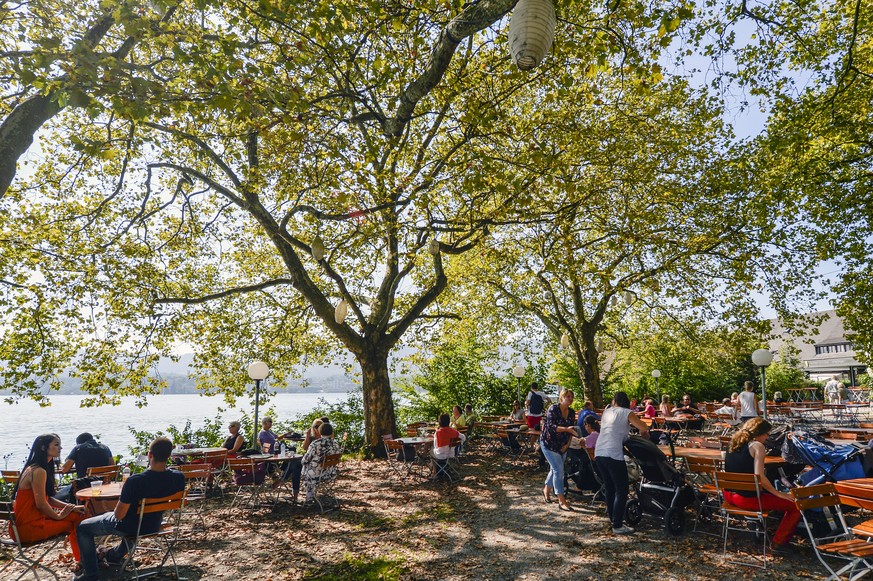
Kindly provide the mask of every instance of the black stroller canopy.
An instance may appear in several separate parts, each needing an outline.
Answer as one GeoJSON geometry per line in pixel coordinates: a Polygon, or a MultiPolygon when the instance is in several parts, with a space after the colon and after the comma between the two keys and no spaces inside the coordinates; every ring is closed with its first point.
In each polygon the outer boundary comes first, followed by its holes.
{"type": "Polygon", "coordinates": [[[681,473],[668,461],[667,457],[659,447],[648,439],[637,436],[629,436],[624,445],[626,453],[636,460],[640,467],[645,478],[650,481],[655,482],[673,483],[678,479],[683,480],[681,473]]]}

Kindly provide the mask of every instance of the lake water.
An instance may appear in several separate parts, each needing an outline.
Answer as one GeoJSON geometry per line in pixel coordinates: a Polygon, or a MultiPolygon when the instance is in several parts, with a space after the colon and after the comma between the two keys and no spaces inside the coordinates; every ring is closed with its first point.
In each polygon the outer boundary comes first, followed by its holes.
{"type": "MultiPolygon", "coordinates": [[[[122,405],[91,408],[80,408],[82,396],[60,395],[51,397],[52,406],[44,408],[29,400],[11,404],[0,403],[0,468],[20,469],[29,454],[29,448],[36,436],[43,433],[57,433],[61,438],[63,447],[62,458],[66,456],[75,444],[75,439],[81,432],[89,432],[95,435],[117,455],[130,456],[128,447],[135,443],[128,427],[152,432],[164,430],[171,424],[181,428],[189,418],[195,429],[218,415],[220,407],[222,419],[226,422],[245,413],[252,414],[252,405],[229,408],[222,397],[208,397],[192,394],[154,396],[147,406],[140,408],[135,405],[135,398],[124,398],[122,405]]],[[[293,393],[274,395],[266,406],[283,422],[296,419],[298,415],[307,413],[317,406],[320,399],[335,404],[348,398],[346,393],[293,393]]],[[[263,417],[264,409],[262,405],[259,417],[263,417]]]]}

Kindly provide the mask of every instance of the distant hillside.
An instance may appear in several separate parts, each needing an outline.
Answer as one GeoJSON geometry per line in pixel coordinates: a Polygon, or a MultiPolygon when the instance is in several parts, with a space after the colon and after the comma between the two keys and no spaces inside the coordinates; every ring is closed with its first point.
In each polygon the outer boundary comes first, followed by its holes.
{"type": "MultiPolygon", "coordinates": [[[[327,392],[347,392],[357,388],[359,384],[345,374],[345,369],[340,365],[334,364],[322,366],[314,366],[307,369],[302,378],[291,381],[289,385],[284,391],[291,392],[304,392],[308,391],[327,392]]],[[[161,358],[157,366],[157,375],[167,383],[166,394],[196,393],[194,382],[189,376],[190,369],[194,359],[193,353],[187,353],[180,356],[178,362],[168,358],[161,358]]],[[[75,378],[68,377],[63,379],[63,387],[56,393],[63,394],[80,394],[81,381],[75,378]]],[[[410,351],[401,352],[400,357],[405,357],[410,351]]],[[[0,390],[1,394],[8,390],[0,390]]]]}

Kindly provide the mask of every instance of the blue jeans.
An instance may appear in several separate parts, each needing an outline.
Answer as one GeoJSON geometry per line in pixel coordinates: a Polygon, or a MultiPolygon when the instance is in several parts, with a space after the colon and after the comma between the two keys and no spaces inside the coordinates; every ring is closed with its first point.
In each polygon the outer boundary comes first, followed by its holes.
{"type": "Polygon", "coordinates": [[[59,488],[53,498],[68,503],[75,503],[76,501],[73,495],[72,490],[72,484],[68,484],[70,485],[65,485],[59,488]]]}
{"type": "Polygon", "coordinates": [[[595,460],[602,479],[607,510],[613,528],[617,529],[623,526],[629,490],[629,481],[627,473],[627,467],[625,461],[602,456],[598,456],[595,460]]]}
{"type": "Polygon", "coordinates": [[[557,495],[564,495],[564,466],[565,454],[552,451],[544,446],[540,446],[541,450],[550,467],[550,470],[545,481],[545,485],[554,489],[557,495]]]}
{"type": "MultiPolygon", "coordinates": [[[[126,533],[117,529],[117,525],[121,522],[115,517],[113,512],[108,512],[101,515],[83,520],[76,529],[76,533],[81,555],[81,564],[86,578],[98,579],[98,563],[95,538],[99,536],[114,535],[123,537],[126,533]]],[[[110,550],[107,555],[107,559],[114,562],[121,562],[128,551],[123,538],[118,546],[110,550]]]]}

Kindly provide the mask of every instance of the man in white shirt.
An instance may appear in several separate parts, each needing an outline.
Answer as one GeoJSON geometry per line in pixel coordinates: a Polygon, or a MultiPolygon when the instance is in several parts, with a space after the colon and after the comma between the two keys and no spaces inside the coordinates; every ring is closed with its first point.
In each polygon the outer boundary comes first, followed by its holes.
{"type": "Polygon", "coordinates": [[[831,378],[825,386],[825,393],[827,397],[829,403],[836,404],[840,403],[840,396],[839,383],[836,375],[831,378]]]}
{"type": "Polygon", "coordinates": [[[722,401],[722,407],[715,410],[714,414],[723,415],[729,415],[731,418],[727,421],[732,425],[736,425],[740,423],[737,415],[737,411],[735,407],[731,405],[731,401],[730,398],[724,398],[722,401]]]}

